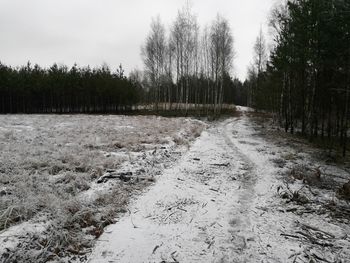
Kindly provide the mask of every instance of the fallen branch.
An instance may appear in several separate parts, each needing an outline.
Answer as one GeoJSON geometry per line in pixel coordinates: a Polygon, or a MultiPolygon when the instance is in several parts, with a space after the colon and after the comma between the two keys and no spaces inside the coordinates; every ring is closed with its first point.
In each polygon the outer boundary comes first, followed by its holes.
{"type": "Polygon", "coordinates": [[[208,245],[207,249],[210,249],[211,247],[215,242],[215,240],[212,240],[208,245]]]}
{"type": "Polygon", "coordinates": [[[212,166],[227,167],[231,164],[229,163],[220,163],[222,164],[218,163],[213,163],[215,164],[211,164],[212,166]]]}
{"type": "Polygon", "coordinates": [[[118,173],[114,172],[111,173],[107,172],[107,173],[100,177],[97,181],[98,184],[105,183],[110,180],[113,179],[118,179],[124,182],[128,182],[132,180],[148,181],[153,182],[155,178],[147,177],[133,176],[133,173],[131,172],[122,172],[118,173]]]}
{"type": "Polygon", "coordinates": [[[299,223],[302,227],[313,230],[313,231],[320,232],[334,239],[335,237],[334,235],[328,232],[322,230],[316,227],[305,224],[299,223]]]}
{"type": "Polygon", "coordinates": [[[108,180],[113,179],[119,179],[125,181],[130,181],[132,177],[133,172],[123,172],[119,173],[113,172],[108,172],[107,170],[107,173],[100,177],[97,181],[98,184],[107,182],[108,180]]]}
{"type": "Polygon", "coordinates": [[[176,211],[175,211],[171,213],[163,220],[165,221],[170,217],[176,213],[176,211]]]}
{"type": "Polygon", "coordinates": [[[292,254],[287,258],[290,259],[294,257],[298,257],[297,256],[301,255],[301,252],[297,252],[292,254]]]}
{"type": "Polygon", "coordinates": [[[316,237],[310,236],[312,235],[301,231],[297,231],[296,233],[301,235],[305,237],[313,244],[319,245],[323,247],[333,247],[333,244],[331,243],[323,242],[319,242],[316,237]]]}
{"type": "Polygon", "coordinates": [[[132,218],[132,214],[130,210],[131,209],[128,209],[130,217],[131,222],[134,228],[138,228],[134,223],[132,218]]]}
{"type": "Polygon", "coordinates": [[[280,235],[282,236],[296,238],[296,239],[300,239],[300,236],[294,235],[293,234],[281,233],[280,235]]]}
{"type": "Polygon", "coordinates": [[[317,259],[328,263],[331,263],[331,261],[329,261],[326,259],[321,257],[314,253],[312,253],[312,256],[317,259]]]}
{"type": "Polygon", "coordinates": [[[160,248],[163,244],[162,242],[160,245],[156,245],[152,252],[153,255],[159,247],[160,248]]]}
{"type": "Polygon", "coordinates": [[[171,253],[171,256],[175,263],[179,263],[179,262],[175,257],[175,253],[176,255],[177,251],[175,251],[171,253]]]}

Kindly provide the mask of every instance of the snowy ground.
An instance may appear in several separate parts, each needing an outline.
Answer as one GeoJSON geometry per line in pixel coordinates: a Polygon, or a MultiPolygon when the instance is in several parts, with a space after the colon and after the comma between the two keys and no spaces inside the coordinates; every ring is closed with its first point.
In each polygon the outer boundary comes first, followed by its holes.
{"type": "Polygon", "coordinates": [[[183,157],[174,165],[157,176],[157,182],[146,192],[137,197],[128,207],[129,212],[119,219],[117,223],[109,226],[98,240],[87,262],[287,262],[349,262],[350,254],[350,238],[349,215],[335,212],[340,206],[343,212],[349,211],[349,204],[344,200],[338,198],[334,187],[324,188],[320,181],[331,182],[336,188],[349,180],[349,174],[341,168],[315,160],[311,155],[314,151],[287,145],[293,145],[288,138],[269,138],[263,135],[266,131],[248,117],[251,113],[245,108],[240,108],[241,116],[218,122],[208,128],[183,157]],[[317,179],[319,183],[302,183],[312,179],[316,169],[331,171],[317,179]]]}
{"type": "Polygon", "coordinates": [[[203,122],[186,118],[169,119],[151,116],[146,117],[67,115],[2,115],[0,119],[0,262],[45,262],[49,260],[59,261],[77,253],[81,259],[88,252],[96,237],[100,236],[105,226],[113,222],[118,215],[127,212],[126,206],[132,196],[143,191],[147,187],[154,182],[154,178],[181,156],[188,148],[193,140],[198,137],[206,126],[203,122]],[[104,175],[111,175],[111,173],[123,173],[127,175],[119,178],[98,180],[104,175]]]}

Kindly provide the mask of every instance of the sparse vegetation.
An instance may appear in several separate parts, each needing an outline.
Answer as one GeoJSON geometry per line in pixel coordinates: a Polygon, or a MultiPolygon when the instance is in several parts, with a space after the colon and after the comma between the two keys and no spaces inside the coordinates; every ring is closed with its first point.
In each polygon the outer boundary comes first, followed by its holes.
{"type": "Polygon", "coordinates": [[[78,115],[72,116],[30,115],[0,116],[2,125],[0,132],[1,141],[0,164],[0,231],[6,231],[9,227],[26,222],[48,222],[48,226],[40,235],[33,233],[27,236],[15,250],[0,257],[0,261],[11,262],[18,261],[45,262],[50,259],[63,257],[73,253],[82,256],[91,246],[93,240],[101,235],[105,226],[113,222],[118,214],[124,211],[130,197],[152,183],[164,164],[177,158],[172,152],[188,146],[193,139],[199,136],[205,125],[199,121],[181,118],[169,119],[159,117],[89,116],[78,115]],[[96,182],[106,171],[112,169],[130,169],[136,175],[128,181],[114,180],[97,187],[96,182]],[[138,176],[147,177],[153,180],[138,180],[138,176]]]}

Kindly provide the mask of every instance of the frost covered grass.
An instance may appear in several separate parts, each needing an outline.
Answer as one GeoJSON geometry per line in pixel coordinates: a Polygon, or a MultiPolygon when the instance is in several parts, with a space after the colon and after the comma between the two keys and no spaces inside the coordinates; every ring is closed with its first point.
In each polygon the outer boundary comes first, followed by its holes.
{"type": "Polygon", "coordinates": [[[253,113],[249,113],[250,118],[255,124],[255,136],[264,138],[271,145],[270,149],[262,149],[265,153],[274,156],[269,159],[278,170],[278,174],[281,181],[277,188],[278,195],[281,199],[286,216],[294,216],[297,220],[305,222],[309,225],[296,224],[294,232],[286,234],[286,238],[301,240],[308,244],[305,250],[295,255],[295,262],[299,262],[299,257],[307,257],[310,261],[343,262],[343,258],[349,258],[349,244],[348,234],[349,230],[350,208],[349,202],[350,196],[350,187],[349,158],[331,158],[328,151],[300,137],[282,132],[274,124],[271,116],[253,113]]]}
{"type": "MultiPolygon", "coordinates": [[[[21,241],[21,248],[7,248],[0,261],[23,261],[55,259],[64,257],[69,253],[81,254],[91,246],[91,240],[101,235],[105,226],[113,222],[117,214],[125,211],[125,207],[131,196],[150,184],[152,180],[143,181],[135,180],[127,181],[117,180],[101,185],[94,183],[108,170],[124,170],[128,169],[138,176],[153,178],[167,164],[176,159],[182,147],[186,148],[206,128],[204,123],[196,120],[184,118],[169,119],[152,116],[147,117],[67,115],[2,115],[0,121],[0,234],[6,235],[6,230],[12,226],[28,221],[45,221],[51,223],[42,234],[33,234],[21,241]]],[[[15,233],[24,237],[27,233],[15,233]]],[[[6,248],[5,241],[0,250],[6,248]]]]}

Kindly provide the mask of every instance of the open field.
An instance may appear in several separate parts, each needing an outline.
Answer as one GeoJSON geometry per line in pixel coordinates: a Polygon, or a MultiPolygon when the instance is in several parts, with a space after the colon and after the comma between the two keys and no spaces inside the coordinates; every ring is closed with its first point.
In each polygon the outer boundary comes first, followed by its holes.
{"type": "Polygon", "coordinates": [[[91,246],[94,239],[101,235],[105,226],[113,222],[118,214],[125,212],[130,197],[155,181],[154,177],[181,155],[206,126],[203,122],[191,119],[182,118],[170,119],[152,116],[145,117],[68,115],[2,115],[0,121],[0,262],[43,262],[50,258],[56,260],[72,254],[84,254],[91,246]],[[120,177],[111,179],[113,174],[120,177]]]}

